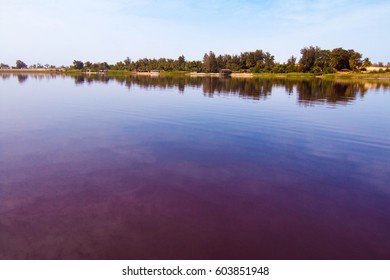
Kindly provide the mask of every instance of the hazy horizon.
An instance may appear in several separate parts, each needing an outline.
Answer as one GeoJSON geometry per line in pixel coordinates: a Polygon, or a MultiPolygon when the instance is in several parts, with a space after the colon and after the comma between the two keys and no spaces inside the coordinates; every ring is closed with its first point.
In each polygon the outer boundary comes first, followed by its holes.
{"type": "Polygon", "coordinates": [[[340,48],[353,49],[374,62],[390,62],[390,54],[387,47],[390,43],[390,38],[385,35],[390,24],[390,3],[384,0],[368,1],[336,1],[332,0],[320,1],[287,1],[283,0],[271,1],[156,1],[152,0],[134,1],[115,0],[110,2],[101,0],[76,2],[75,0],[50,2],[42,0],[34,1],[28,0],[10,1],[0,0],[2,8],[0,12],[0,37],[3,41],[0,45],[0,62],[13,65],[18,58],[29,65],[39,63],[43,64],[70,65],[74,59],[83,61],[115,63],[129,57],[133,60],[141,58],[176,58],[183,54],[187,60],[201,60],[205,52],[213,51],[217,54],[237,54],[241,52],[261,49],[275,55],[275,61],[284,62],[292,55],[299,57],[301,48],[313,45],[326,49],[340,48]]]}

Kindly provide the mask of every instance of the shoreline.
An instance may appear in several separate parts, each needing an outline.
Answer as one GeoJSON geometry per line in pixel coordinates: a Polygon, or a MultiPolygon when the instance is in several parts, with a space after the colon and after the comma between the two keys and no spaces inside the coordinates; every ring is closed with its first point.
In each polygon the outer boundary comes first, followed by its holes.
{"type": "Polygon", "coordinates": [[[20,74],[29,73],[52,73],[50,74],[57,73],[66,73],[66,70],[62,68],[55,69],[51,68],[52,69],[0,69],[0,73],[11,73],[9,74],[16,73],[22,73],[20,74]]]}
{"type": "Polygon", "coordinates": [[[222,75],[219,73],[191,72],[146,72],[132,72],[125,70],[109,70],[103,73],[93,72],[89,73],[76,70],[54,69],[0,69],[0,74],[45,74],[78,75],[85,75],[124,76],[128,75],[143,76],[158,77],[181,76],[198,77],[243,78],[281,78],[290,79],[313,78],[333,80],[337,79],[346,80],[390,80],[390,72],[365,72],[359,73],[345,72],[341,72],[330,74],[319,74],[297,72],[287,73],[244,73],[234,72],[229,75],[222,75]]]}

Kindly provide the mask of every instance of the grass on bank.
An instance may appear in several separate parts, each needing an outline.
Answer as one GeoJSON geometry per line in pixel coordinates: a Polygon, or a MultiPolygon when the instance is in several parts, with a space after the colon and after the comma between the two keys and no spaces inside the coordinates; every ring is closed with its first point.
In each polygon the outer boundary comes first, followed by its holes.
{"type": "MultiPolygon", "coordinates": [[[[255,73],[249,77],[260,78],[279,78],[298,79],[319,78],[333,80],[337,79],[340,80],[358,80],[365,79],[386,80],[390,79],[390,72],[370,72],[362,73],[342,72],[330,74],[318,74],[297,72],[289,73],[255,73]]],[[[68,69],[63,72],[59,72],[47,70],[37,69],[0,69],[0,73],[12,73],[16,74],[33,73],[45,73],[49,74],[62,73],[68,74],[72,76],[86,74],[80,70],[68,69]]],[[[138,74],[127,70],[108,70],[106,74],[108,76],[124,76],[135,75],[138,74]]],[[[177,77],[184,76],[190,74],[190,72],[184,71],[173,71],[171,72],[160,72],[158,76],[169,77],[177,77]]],[[[93,75],[98,73],[90,73],[93,75]]]]}
{"type": "Polygon", "coordinates": [[[344,79],[348,80],[355,79],[390,79],[390,72],[381,72],[383,73],[377,72],[370,72],[366,73],[344,73],[326,74],[322,75],[323,78],[328,79],[344,79]]]}

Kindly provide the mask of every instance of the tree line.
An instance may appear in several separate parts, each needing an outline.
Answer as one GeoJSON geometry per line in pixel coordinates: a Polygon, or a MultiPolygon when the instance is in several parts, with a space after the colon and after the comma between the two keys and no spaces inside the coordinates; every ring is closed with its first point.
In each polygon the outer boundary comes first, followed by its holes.
{"type": "Polygon", "coordinates": [[[363,58],[362,54],[351,49],[336,48],[332,50],[328,50],[312,46],[301,49],[301,56],[299,60],[296,56],[292,56],[284,63],[279,63],[275,61],[275,56],[262,50],[257,50],[249,52],[244,52],[234,55],[227,54],[221,55],[217,55],[212,51],[205,53],[202,60],[187,61],[183,55],[180,56],[176,59],[170,59],[164,58],[154,59],[144,58],[133,61],[128,57],[124,60],[112,65],[107,64],[106,62],[100,63],[83,62],[78,60],[73,61],[72,69],[97,71],[102,70],[123,70],[143,72],[155,70],[162,71],[182,71],[197,72],[216,73],[222,70],[227,70],[237,72],[264,73],[288,73],[292,72],[317,73],[333,73],[337,71],[358,71],[372,65],[371,61],[367,58],[363,58]]]}
{"type": "MultiPolygon", "coordinates": [[[[362,54],[351,49],[336,48],[332,50],[322,49],[317,46],[315,47],[312,46],[301,49],[301,57],[299,58],[292,56],[284,63],[279,63],[275,61],[274,55],[262,50],[257,50],[233,55],[227,54],[221,55],[217,55],[212,51],[205,53],[202,60],[195,60],[189,61],[182,55],[176,59],[162,58],[156,59],[144,58],[133,61],[129,57],[114,64],[109,64],[106,62],[97,62],[93,63],[89,61],[83,62],[79,60],[74,60],[72,65],[65,68],[87,71],[118,70],[145,72],[154,70],[163,71],[180,71],[197,72],[216,73],[222,71],[227,71],[257,73],[288,73],[293,72],[316,73],[333,73],[337,71],[361,71],[372,64],[369,58],[363,58],[362,54]]],[[[19,60],[15,63],[17,69],[27,68],[27,66],[23,61],[19,60]]],[[[10,66],[1,63],[2,68],[10,66]]],[[[28,68],[35,68],[38,66],[35,65],[28,68]]],[[[39,68],[44,66],[38,64],[39,68]]],[[[45,65],[46,68],[50,66],[45,65]]]]}

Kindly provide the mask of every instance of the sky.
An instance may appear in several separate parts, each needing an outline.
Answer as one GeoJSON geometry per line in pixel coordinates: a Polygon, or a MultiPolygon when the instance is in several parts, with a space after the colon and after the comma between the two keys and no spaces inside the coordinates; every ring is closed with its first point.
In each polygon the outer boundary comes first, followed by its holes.
{"type": "Polygon", "coordinates": [[[187,60],[201,60],[206,52],[212,51],[217,54],[237,54],[258,49],[270,52],[278,62],[286,62],[291,55],[299,57],[301,48],[312,46],[318,46],[323,49],[331,49],[340,47],[357,51],[370,58],[372,62],[390,62],[390,0],[291,0],[259,1],[249,0],[236,1],[226,0],[103,0],[0,0],[0,62],[14,66],[18,58],[29,65],[39,63],[59,66],[72,64],[74,60],[115,63],[128,57],[133,60],[141,58],[176,58],[183,54],[187,60]]]}

